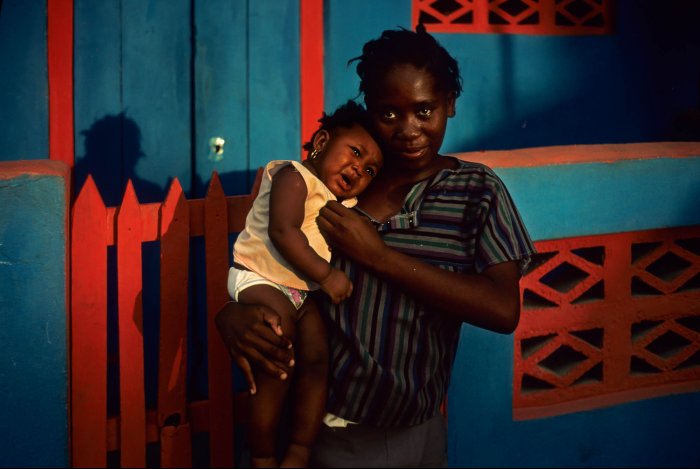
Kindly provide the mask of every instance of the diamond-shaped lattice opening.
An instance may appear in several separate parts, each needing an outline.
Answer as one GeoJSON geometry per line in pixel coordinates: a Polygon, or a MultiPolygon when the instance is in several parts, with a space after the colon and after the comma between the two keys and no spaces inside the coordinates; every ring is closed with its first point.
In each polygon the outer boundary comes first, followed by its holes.
{"type": "Polygon", "coordinates": [[[520,14],[531,7],[522,0],[508,0],[499,5],[499,8],[507,13],[512,16],[516,16],[520,14]]]}
{"type": "Polygon", "coordinates": [[[692,355],[678,366],[677,369],[680,370],[691,368],[700,367],[700,350],[692,355]]]}
{"type": "Polygon", "coordinates": [[[528,275],[528,274],[548,261],[558,254],[558,251],[553,252],[537,253],[532,256],[530,262],[527,267],[527,269],[524,275],[528,275]]]}
{"type": "Polygon", "coordinates": [[[431,7],[437,11],[447,16],[453,13],[463,7],[460,3],[455,0],[437,0],[431,4],[431,7]]]}
{"type": "Polygon", "coordinates": [[[594,264],[602,266],[604,262],[605,256],[605,248],[602,246],[595,246],[586,248],[572,249],[572,253],[594,264]]]}
{"type": "Polygon", "coordinates": [[[632,296],[656,296],[664,294],[654,287],[646,283],[636,276],[633,276],[631,283],[631,290],[632,296]]]}
{"type": "Polygon", "coordinates": [[[675,240],[675,244],[692,253],[696,255],[700,255],[700,238],[690,238],[684,239],[675,240]]]}
{"type": "Polygon", "coordinates": [[[644,375],[655,374],[661,372],[658,368],[650,364],[646,361],[636,356],[632,356],[630,363],[630,373],[633,375],[644,375]]]}
{"type": "Polygon", "coordinates": [[[538,12],[536,12],[532,14],[523,19],[518,22],[519,25],[535,25],[539,24],[540,21],[538,12]]]}
{"type": "Polygon", "coordinates": [[[539,363],[540,366],[560,376],[564,376],[570,372],[573,368],[583,361],[587,359],[587,356],[572,348],[567,345],[563,345],[539,363]]]}
{"type": "Polygon", "coordinates": [[[549,335],[533,337],[524,339],[521,339],[520,343],[521,347],[521,353],[523,358],[526,359],[552,340],[557,334],[549,334],[549,335]]]}
{"type": "Polygon", "coordinates": [[[656,339],[646,346],[646,349],[652,353],[662,358],[667,359],[671,358],[692,343],[689,340],[682,336],[672,331],[668,331],[656,339]]]}
{"type": "Polygon", "coordinates": [[[631,259],[633,264],[637,263],[637,262],[645,257],[649,254],[657,249],[663,243],[657,242],[650,242],[648,243],[638,243],[632,244],[631,249],[631,259]]]}
{"type": "Polygon", "coordinates": [[[470,11],[465,14],[460,16],[452,21],[453,23],[458,24],[472,24],[473,22],[473,13],[474,12],[470,11]]]}
{"type": "Polygon", "coordinates": [[[601,328],[595,328],[593,329],[584,330],[578,331],[571,331],[569,334],[578,338],[595,347],[595,348],[602,349],[603,345],[604,335],[604,330],[601,328]]]}
{"type": "Polygon", "coordinates": [[[545,391],[555,388],[555,386],[545,381],[527,374],[523,374],[521,381],[521,393],[524,394],[545,391]]]}
{"type": "Polygon", "coordinates": [[[686,328],[696,332],[700,333],[700,316],[689,316],[682,318],[676,319],[676,322],[686,328]]]}
{"type": "Polygon", "coordinates": [[[686,282],[675,291],[679,292],[692,291],[696,290],[700,290],[700,273],[694,276],[686,282]]]}
{"type": "Polygon", "coordinates": [[[571,302],[571,304],[580,304],[604,300],[604,282],[601,280],[595,284],[578,297],[571,302]]]}
{"type": "Polygon", "coordinates": [[[631,333],[632,343],[636,342],[644,337],[651,331],[664,322],[662,321],[643,320],[637,323],[634,323],[631,328],[631,333]]]}
{"type": "Polygon", "coordinates": [[[494,25],[506,25],[511,24],[510,22],[499,15],[492,11],[489,11],[489,16],[488,20],[489,24],[494,25]]]}
{"type": "Polygon", "coordinates": [[[565,7],[565,10],[573,16],[577,18],[582,18],[591,12],[593,8],[588,1],[582,0],[574,0],[565,7]]]}
{"type": "Polygon", "coordinates": [[[595,27],[603,27],[605,24],[604,18],[602,14],[597,14],[592,17],[584,22],[582,26],[595,27]]]}
{"type": "Polygon", "coordinates": [[[576,380],[571,384],[575,386],[581,385],[597,383],[601,383],[603,380],[603,368],[602,363],[599,362],[594,366],[582,375],[576,380]]]}
{"type": "Polygon", "coordinates": [[[576,24],[567,17],[559,12],[556,12],[555,17],[555,24],[558,26],[575,26],[576,24]]]}
{"type": "Polygon", "coordinates": [[[535,293],[529,289],[525,289],[523,292],[523,308],[526,310],[557,307],[559,305],[535,293]]]}
{"type": "Polygon", "coordinates": [[[685,271],[691,264],[686,260],[671,252],[667,252],[662,256],[647,267],[646,270],[653,275],[667,282],[670,282],[685,271]]]}
{"type": "Polygon", "coordinates": [[[419,15],[419,23],[426,24],[436,24],[441,23],[441,20],[429,14],[424,11],[421,11],[419,15]]]}
{"type": "Polygon", "coordinates": [[[564,262],[543,276],[540,280],[540,282],[545,284],[561,293],[565,293],[569,291],[589,276],[587,273],[567,262],[564,262]]]}

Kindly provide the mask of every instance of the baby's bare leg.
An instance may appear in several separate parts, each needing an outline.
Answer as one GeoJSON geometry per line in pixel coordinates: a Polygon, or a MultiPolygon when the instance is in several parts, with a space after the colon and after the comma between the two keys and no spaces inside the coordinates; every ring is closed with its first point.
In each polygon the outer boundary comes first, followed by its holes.
{"type": "MultiPolygon", "coordinates": [[[[276,439],[280,417],[284,403],[288,393],[292,375],[285,380],[280,380],[279,377],[255,370],[255,377],[257,388],[256,394],[250,396],[248,431],[248,436],[251,454],[251,463],[253,467],[279,467],[276,458],[276,439]]],[[[239,295],[238,302],[246,304],[257,304],[270,307],[280,315],[284,335],[293,342],[296,328],[295,321],[298,313],[287,297],[274,287],[267,285],[256,285],[242,291],[239,295]]]]}
{"type": "Polygon", "coordinates": [[[295,348],[295,378],[292,386],[291,433],[289,446],[280,467],[304,467],[308,466],[311,447],[316,438],[326,411],[328,363],[328,347],[325,326],[318,310],[312,298],[307,298],[303,307],[304,313],[297,325],[295,348]]]}

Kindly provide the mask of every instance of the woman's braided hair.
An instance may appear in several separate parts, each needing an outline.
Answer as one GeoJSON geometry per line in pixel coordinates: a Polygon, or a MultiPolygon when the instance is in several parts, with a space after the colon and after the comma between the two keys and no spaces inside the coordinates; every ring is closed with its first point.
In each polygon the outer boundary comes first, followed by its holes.
{"type": "Polygon", "coordinates": [[[368,41],[363,47],[361,55],[348,61],[348,64],[357,61],[356,71],[360,79],[359,92],[366,96],[381,79],[390,68],[398,64],[409,64],[419,69],[424,69],[432,75],[439,90],[449,93],[454,93],[455,100],[462,92],[462,80],[457,62],[437,40],[427,32],[423,24],[419,23],[415,32],[402,28],[394,30],[385,30],[378,39],[368,41]]]}

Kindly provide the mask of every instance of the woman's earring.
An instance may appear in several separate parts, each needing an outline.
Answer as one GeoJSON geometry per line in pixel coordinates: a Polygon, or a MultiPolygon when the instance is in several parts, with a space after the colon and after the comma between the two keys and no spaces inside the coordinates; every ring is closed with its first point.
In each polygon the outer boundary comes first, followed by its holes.
{"type": "Polygon", "coordinates": [[[314,149],[311,153],[310,155],[310,159],[314,159],[318,156],[319,152],[319,150],[318,149],[314,149]]]}

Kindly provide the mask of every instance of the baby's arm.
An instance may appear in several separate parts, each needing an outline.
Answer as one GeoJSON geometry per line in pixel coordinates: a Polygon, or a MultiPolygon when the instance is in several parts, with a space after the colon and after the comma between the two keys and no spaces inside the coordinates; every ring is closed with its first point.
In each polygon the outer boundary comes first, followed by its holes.
{"type": "Polygon", "coordinates": [[[338,303],[348,297],[352,290],[352,284],[344,273],[334,268],[312,249],[307,238],[301,229],[304,218],[304,207],[308,191],[302,176],[290,165],[281,169],[273,176],[270,197],[270,217],[268,231],[270,239],[280,253],[290,265],[305,277],[321,285],[322,290],[328,294],[334,303],[338,303]]]}

